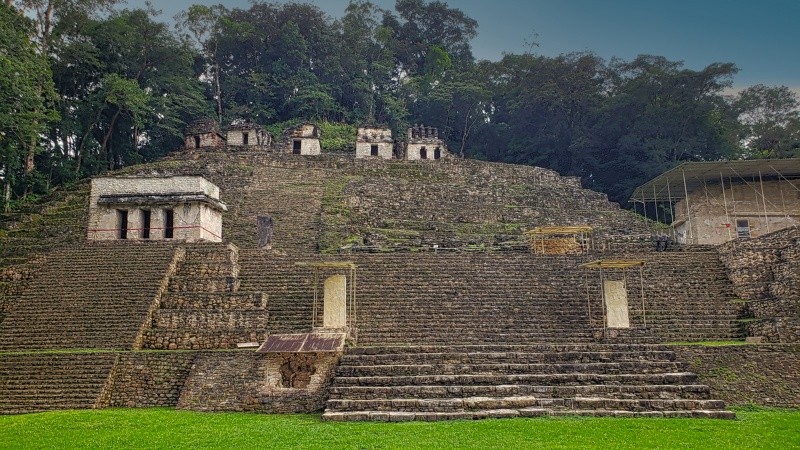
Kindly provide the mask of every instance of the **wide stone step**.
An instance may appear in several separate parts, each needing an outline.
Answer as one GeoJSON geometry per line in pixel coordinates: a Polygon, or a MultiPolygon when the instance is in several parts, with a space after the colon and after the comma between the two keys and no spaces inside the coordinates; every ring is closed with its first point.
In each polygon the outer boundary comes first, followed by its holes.
{"type": "Polygon", "coordinates": [[[622,410],[638,412],[649,411],[706,410],[720,410],[725,408],[724,402],[717,400],[685,399],[626,399],[595,397],[551,398],[531,396],[514,396],[510,397],[476,397],[428,399],[424,398],[415,399],[411,398],[371,400],[341,399],[332,399],[327,402],[327,411],[390,411],[413,412],[421,411],[450,412],[480,410],[537,408],[546,408],[550,410],[589,410],[593,409],[614,410],[622,410]]]}
{"type": "Polygon", "coordinates": [[[525,408],[521,409],[509,409],[451,412],[417,412],[353,411],[326,411],[321,418],[326,421],[367,421],[390,422],[417,421],[469,420],[496,418],[559,416],[625,417],[670,418],[695,418],[736,419],[735,412],[720,410],[663,411],[645,411],[639,412],[623,410],[569,410],[559,411],[540,408],[525,408]]]}
{"type": "Polygon", "coordinates": [[[659,349],[640,349],[629,351],[603,351],[573,350],[553,352],[541,352],[507,349],[503,351],[445,352],[407,353],[355,354],[349,352],[342,357],[340,364],[349,366],[387,364],[407,364],[432,362],[440,364],[455,363],[469,364],[488,363],[545,363],[567,362],[632,361],[637,361],[645,359],[651,361],[675,361],[675,355],[674,351],[659,349]]]}
{"type": "Polygon", "coordinates": [[[350,377],[436,375],[485,374],[540,374],[563,373],[595,373],[599,374],[640,373],[656,373],[675,372],[684,370],[684,364],[679,362],[622,361],[614,362],[574,363],[531,363],[527,364],[507,363],[481,364],[434,364],[357,366],[341,365],[336,369],[336,376],[350,377]]]}
{"type": "Polygon", "coordinates": [[[563,373],[519,374],[465,374],[431,375],[377,376],[355,377],[347,377],[337,376],[334,380],[334,386],[413,386],[436,385],[440,386],[459,385],[496,385],[519,384],[548,385],[605,384],[644,384],[649,385],[672,384],[694,384],[697,378],[696,374],[689,372],[674,372],[672,373],[631,374],[563,373]]]}
{"type": "Polygon", "coordinates": [[[429,398],[496,397],[521,396],[531,396],[557,398],[576,397],[632,398],[643,399],[708,399],[710,392],[709,386],[696,384],[688,385],[582,385],[566,386],[509,384],[481,386],[470,385],[434,386],[333,386],[330,391],[330,399],[350,399],[373,400],[391,398],[429,398]]]}

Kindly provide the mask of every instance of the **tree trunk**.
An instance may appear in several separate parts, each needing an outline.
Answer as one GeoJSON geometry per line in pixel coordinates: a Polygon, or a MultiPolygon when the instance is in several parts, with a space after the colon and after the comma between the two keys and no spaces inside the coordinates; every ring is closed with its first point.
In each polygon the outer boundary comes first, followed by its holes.
{"type": "Polygon", "coordinates": [[[47,57],[49,50],[49,43],[51,31],[52,17],[54,6],[54,0],[49,0],[47,6],[44,16],[44,21],[42,29],[42,53],[47,57]]]}
{"type": "Polygon", "coordinates": [[[118,109],[113,116],[108,129],[104,136],[101,146],[101,151],[106,155],[106,159],[109,163],[109,169],[113,169],[113,158],[110,154],[108,145],[116,122],[121,113],[121,109],[118,109]]]}
{"type": "Polygon", "coordinates": [[[217,105],[217,109],[218,119],[220,126],[222,126],[222,118],[223,114],[221,100],[220,72],[219,62],[217,54],[218,49],[218,45],[215,41],[214,48],[214,63],[215,77],[215,93],[217,105]]]}
{"type": "Polygon", "coordinates": [[[3,201],[4,205],[3,210],[6,213],[10,211],[11,186],[11,184],[8,164],[6,164],[5,171],[5,177],[4,190],[3,201]]]}

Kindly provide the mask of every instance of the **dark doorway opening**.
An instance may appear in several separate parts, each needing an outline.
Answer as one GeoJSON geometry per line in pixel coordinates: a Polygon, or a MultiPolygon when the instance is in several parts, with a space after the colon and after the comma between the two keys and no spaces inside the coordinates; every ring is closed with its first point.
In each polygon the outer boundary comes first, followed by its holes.
{"type": "Polygon", "coordinates": [[[441,158],[441,149],[438,147],[436,147],[434,151],[434,159],[438,159],[437,160],[441,158]]]}
{"type": "Polygon", "coordinates": [[[117,210],[118,232],[118,239],[127,239],[128,225],[128,210],[117,210]]]}
{"type": "Polygon", "coordinates": [[[151,210],[141,210],[141,220],[142,224],[141,228],[141,239],[150,239],[151,221],[151,210]]]}
{"type": "Polygon", "coordinates": [[[247,132],[243,133],[242,141],[244,146],[245,146],[249,145],[249,133],[245,133],[247,132]]]}
{"type": "Polygon", "coordinates": [[[169,239],[173,238],[174,234],[174,211],[170,209],[166,209],[164,212],[164,238],[169,239]]]}
{"type": "Polygon", "coordinates": [[[195,134],[194,139],[195,148],[200,148],[201,140],[200,136],[195,134]]]}
{"type": "Polygon", "coordinates": [[[300,140],[296,140],[294,141],[293,142],[293,154],[301,154],[301,147],[302,143],[300,140]]]}
{"type": "Polygon", "coordinates": [[[378,145],[371,145],[371,147],[370,152],[371,156],[378,156],[378,145]]]}
{"type": "Polygon", "coordinates": [[[420,158],[423,159],[427,159],[427,149],[424,147],[423,146],[420,150],[420,158]]]}

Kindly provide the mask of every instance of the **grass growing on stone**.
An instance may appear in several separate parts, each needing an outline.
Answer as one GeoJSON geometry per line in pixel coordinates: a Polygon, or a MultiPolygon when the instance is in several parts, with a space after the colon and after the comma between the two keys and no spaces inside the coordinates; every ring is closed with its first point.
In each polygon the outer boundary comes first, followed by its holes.
{"type": "Polygon", "coordinates": [[[714,347],[731,346],[752,345],[743,340],[732,340],[728,341],[687,341],[669,342],[664,345],[677,346],[697,346],[714,347]]]}
{"type": "Polygon", "coordinates": [[[647,419],[550,418],[439,422],[383,423],[323,423],[317,415],[270,415],[235,413],[202,413],[164,409],[122,409],[67,411],[15,416],[0,416],[0,441],[3,448],[299,448],[307,449],[366,448],[611,448],[619,449],[664,448],[800,448],[800,410],[767,410],[751,408],[738,411],[738,420],[682,419],[647,419]]]}

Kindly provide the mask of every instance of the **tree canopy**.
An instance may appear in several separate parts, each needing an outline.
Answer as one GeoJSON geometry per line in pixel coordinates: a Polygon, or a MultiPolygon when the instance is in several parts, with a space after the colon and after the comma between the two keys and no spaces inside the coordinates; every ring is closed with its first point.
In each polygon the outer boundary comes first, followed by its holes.
{"type": "Polygon", "coordinates": [[[55,186],[126,165],[152,160],[180,148],[183,126],[194,118],[215,116],[223,126],[239,118],[266,125],[311,120],[332,122],[388,124],[398,134],[416,122],[437,127],[453,153],[463,157],[541,166],[581,178],[587,187],[608,193],[613,200],[624,201],[635,186],[682,161],[730,158],[784,157],[800,155],[800,123],[797,94],[782,86],[752,86],[735,95],[727,94],[737,69],[731,62],[714,62],[697,71],[658,55],[641,55],[631,61],[605,60],[588,51],[549,57],[534,53],[506,54],[498,61],[479,61],[472,55],[471,42],[478,32],[478,22],[443,1],[397,0],[393,10],[384,10],[366,0],[351,0],[340,19],[334,19],[312,4],[254,1],[249,8],[194,5],[175,17],[174,26],[158,20],[158,12],[149,5],[143,9],[121,9],[116,0],[7,0],[0,11],[0,158],[6,205],[30,193],[44,193],[55,186]]]}

